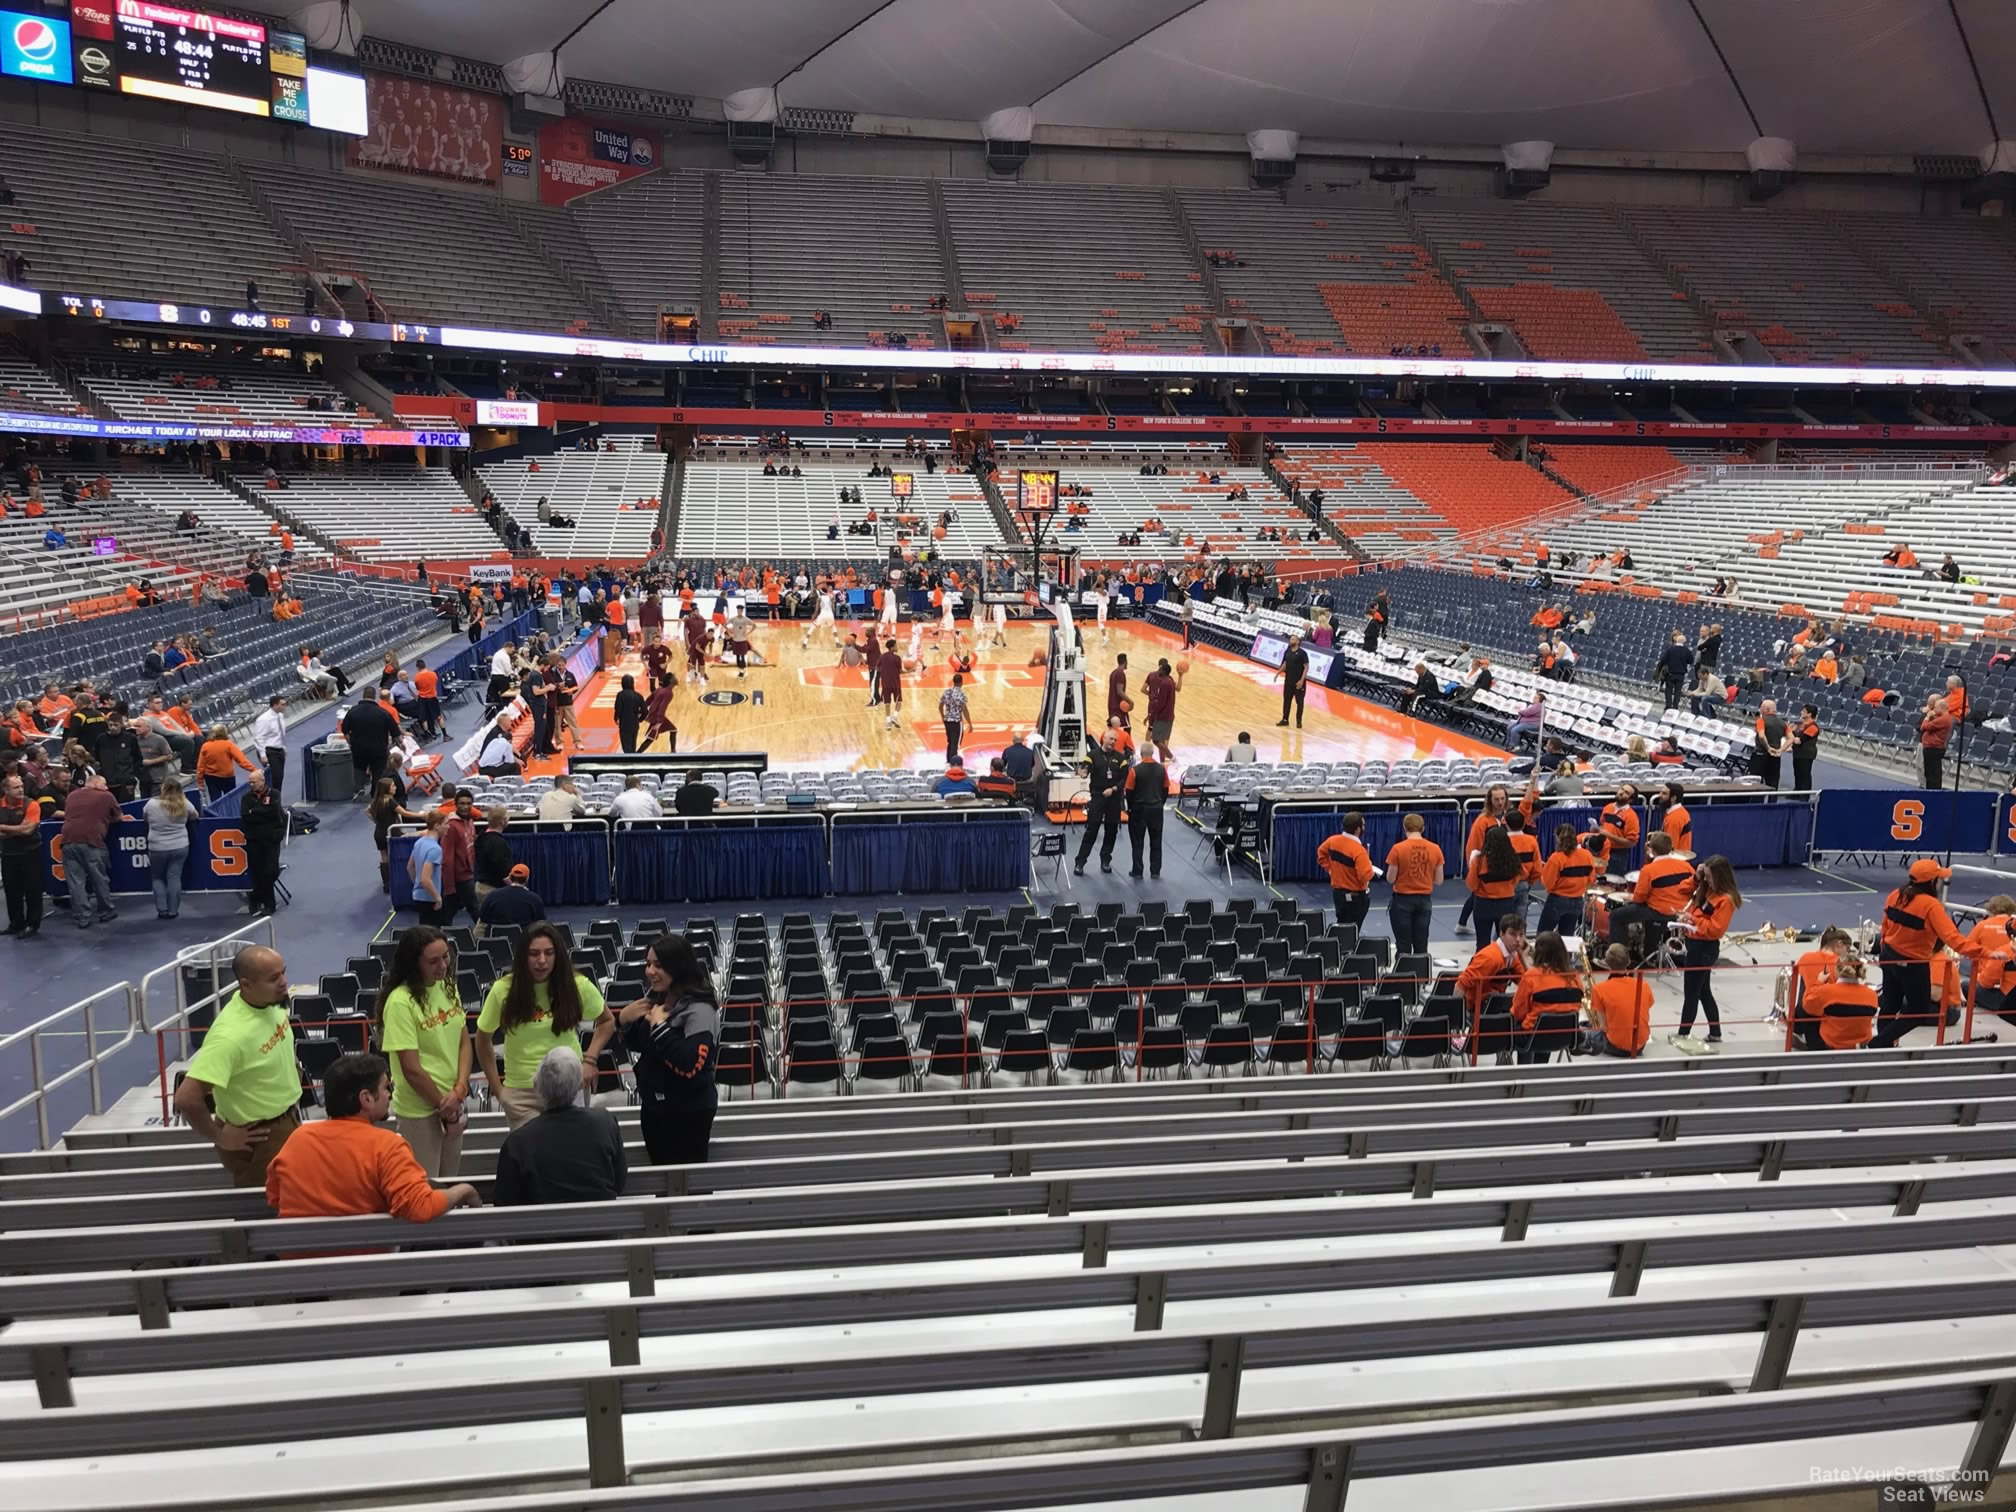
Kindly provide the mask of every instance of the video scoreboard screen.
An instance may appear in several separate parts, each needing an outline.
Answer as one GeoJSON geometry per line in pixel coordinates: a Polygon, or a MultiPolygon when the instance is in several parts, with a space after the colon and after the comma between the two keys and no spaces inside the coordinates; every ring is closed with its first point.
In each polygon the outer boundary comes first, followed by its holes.
{"type": "Polygon", "coordinates": [[[314,61],[305,34],[237,17],[151,0],[0,0],[0,74],[43,83],[112,90],[135,96],[274,119],[354,135],[368,134],[367,92],[363,74],[345,60],[329,59],[334,68],[314,61]]]}
{"type": "Polygon", "coordinates": [[[261,24],[143,0],[117,0],[116,15],[117,64],[123,93],[262,116],[273,115],[272,71],[268,53],[268,29],[261,24]]]}

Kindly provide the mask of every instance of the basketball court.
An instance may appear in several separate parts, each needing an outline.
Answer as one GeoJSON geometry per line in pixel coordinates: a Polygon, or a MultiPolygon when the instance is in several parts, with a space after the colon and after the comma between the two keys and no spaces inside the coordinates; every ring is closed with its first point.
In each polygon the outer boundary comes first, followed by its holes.
{"type": "MultiPolygon", "coordinates": [[[[841,667],[828,636],[801,650],[802,622],[758,623],[753,645],[767,663],[738,678],[734,665],[710,666],[705,688],[683,683],[671,709],[681,753],[766,751],[775,767],[831,770],[941,767],[945,749],[937,702],[950,681],[946,646],[924,636],[921,672],[906,672],[899,725],[887,729],[884,709],[870,709],[868,669],[841,667]]],[[[1280,674],[1237,654],[1200,645],[1184,653],[1179,634],[1117,619],[1105,641],[1092,621],[1080,621],[1085,643],[1087,727],[1104,728],[1107,678],[1119,653],[1127,654],[1137,740],[1144,734],[1142,682],[1161,658],[1191,660],[1178,700],[1171,743],[1178,767],[1220,760],[1241,731],[1248,732],[1263,762],[1396,760],[1503,754],[1497,748],[1328,689],[1310,686],[1304,729],[1280,729],[1280,674]]],[[[1053,620],[1010,621],[1007,648],[972,641],[968,623],[960,622],[962,645],[973,650],[978,664],[964,684],[971,712],[962,750],[969,768],[1002,751],[1015,729],[1031,730],[1039,716],[1046,671],[1030,659],[1047,645],[1053,620]]],[[[587,754],[620,751],[612,710],[623,673],[635,675],[640,693],[648,689],[642,658],[634,652],[588,682],[576,704],[587,754]]],[[[534,773],[558,773],[565,760],[534,762],[534,773]]],[[[894,639],[907,656],[911,626],[905,622],[894,639]]]]}

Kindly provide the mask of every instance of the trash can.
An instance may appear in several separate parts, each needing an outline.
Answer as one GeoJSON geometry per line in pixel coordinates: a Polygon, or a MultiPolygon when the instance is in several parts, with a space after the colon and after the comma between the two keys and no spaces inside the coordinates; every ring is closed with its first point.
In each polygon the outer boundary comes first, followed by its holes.
{"type": "Polygon", "coordinates": [[[304,773],[304,800],[317,802],[348,802],[354,794],[355,773],[348,745],[323,744],[311,748],[304,773]]]}
{"type": "Polygon", "coordinates": [[[557,606],[549,605],[540,610],[540,624],[543,631],[549,635],[557,635],[560,630],[560,612],[557,606]]]}

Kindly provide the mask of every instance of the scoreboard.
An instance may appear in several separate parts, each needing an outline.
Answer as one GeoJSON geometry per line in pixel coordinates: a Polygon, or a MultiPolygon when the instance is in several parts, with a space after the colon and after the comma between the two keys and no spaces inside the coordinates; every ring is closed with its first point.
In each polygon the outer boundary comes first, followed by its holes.
{"type": "Polygon", "coordinates": [[[306,35],[236,14],[221,14],[156,0],[0,0],[0,74],[44,83],[103,89],[182,105],[223,110],[356,135],[367,134],[368,101],[364,77],[349,60],[312,61],[306,35]]]}
{"type": "Polygon", "coordinates": [[[116,11],[117,64],[122,93],[264,116],[273,114],[272,70],[268,56],[268,29],[261,24],[142,0],[118,0],[116,11]]]}

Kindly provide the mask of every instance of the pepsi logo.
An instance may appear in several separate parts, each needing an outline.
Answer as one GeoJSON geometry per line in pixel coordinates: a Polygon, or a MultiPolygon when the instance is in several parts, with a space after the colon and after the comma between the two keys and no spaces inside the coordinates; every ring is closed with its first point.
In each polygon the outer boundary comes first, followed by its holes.
{"type": "Polygon", "coordinates": [[[46,63],[54,59],[60,45],[59,33],[48,23],[40,18],[17,19],[13,29],[12,44],[24,61],[32,63],[46,63]]]}

